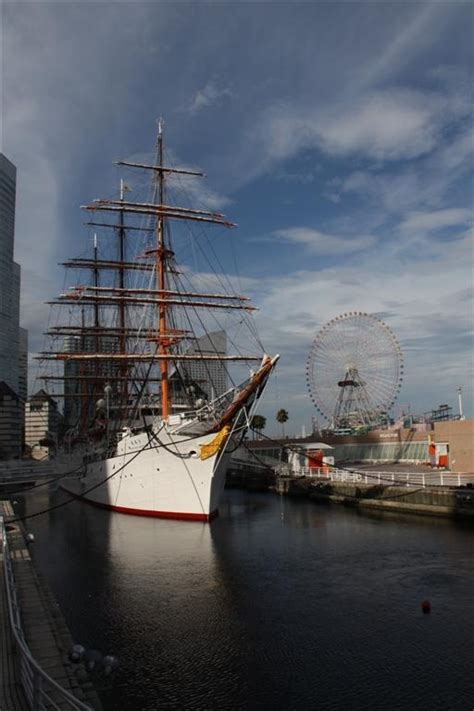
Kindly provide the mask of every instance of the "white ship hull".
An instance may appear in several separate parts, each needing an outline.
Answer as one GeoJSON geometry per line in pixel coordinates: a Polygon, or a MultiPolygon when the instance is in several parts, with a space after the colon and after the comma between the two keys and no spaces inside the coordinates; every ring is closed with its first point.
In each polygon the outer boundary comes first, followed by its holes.
{"type": "Polygon", "coordinates": [[[201,459],[199,446],[208,444],[214,435],[208,435],[197,438],[178,437],[160,433],[161,445],[150,439],[146,431],[135,435],[131,433],[124,435],[119,443],[113,456],[98,458],[97,454],[63,455],[57,460],[60,473],[77,469],[77,473],[61,480],[61,487],[68,492],[93,504],[126,514],[199,521],[208,521],[217,514],[220,499],[225,483],[225,475],[229,456],[222,449],[205,459],[201,459]]]}
{"type": "MultiPolygon", "coordinates": [[[[159,120],[155,158],[151,165],[119,160],[120,165],[152,172],[149,189],[140,190],[140,180],[134,183],[143,197],[129,201],[122,180],[119,199],[97,199],[82,208],[92,212],[116,213],[117,222],[90,223],[114,229],[117,239],[114,248],[100,246],[95,235],[92,256],[69,259],[64,266],[89,274],[50,303],[65,307],[48,329],[49,347],[38,356],[46,363],[44,373],[38,376],[54,387],[57,381],[64,401],[64,433],[61,451],[56,459],[58,477],[64,490],[93,504],[128,514],[207,521],[217,513],[230,452],[249,428],[254,410],[279,356],[270,357],[264,350],[248,315],[255,310],[247,298],[233,290],[201,291],[202,270],[195,259],[195,269],[187,267],[183,284],[173,248],[171,222],[183,219],[192,237],[190,224],[197,223],[200,232],[204,223],[232,229],[235,225],[219,212],[180,206],[166,195],[173,175],[203,176],[202,172],[166,166],[163,147],[163,122],[159,120]],[[254,345],[251,353],[241,353],[232,341],[243,325],[254,345]],[[213,311],[224,311],[226,330],[220,324],[219,343],[205,327],[219,321],[213,311]],[[245,381],[236,386],[228,369],[230,365],[246,369],[245,381]],[[128,239],[128,230],[135,230],[133,251],[128,239]],[[237,352],[227,353],[227,338],[237,352]],[[202,308],[213,318],[200,315],[202,308]],[[257,370],[249,368],[261,360],[257,370]],[[230,327],[233,337],[225,335],[230,327]]],[[[57,406],[45,391],[40,391],[41,398],[57,406]]],[[[208,269],[208,255],[203,252],[204,263],[208,269]]],[[[219,274],[209,265],[220,283],[219,274]]]]}

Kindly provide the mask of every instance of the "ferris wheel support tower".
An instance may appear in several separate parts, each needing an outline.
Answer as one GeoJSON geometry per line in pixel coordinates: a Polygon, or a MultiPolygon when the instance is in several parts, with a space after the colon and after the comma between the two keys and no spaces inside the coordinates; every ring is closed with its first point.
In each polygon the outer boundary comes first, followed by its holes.
{"type": "Polygon", "coordinates": [[[356,426],[361,424],[371,426],[376,423],[373,420],[373,408],[370,403],[369,397],[366,390],[365,383],[361,378],[356,367],[349,367],[345,375],[344,380],[338,381],[338,385],[340,392],[336,405],[333,418],[333,423],[334,427],[349,427],[356,426]]]}

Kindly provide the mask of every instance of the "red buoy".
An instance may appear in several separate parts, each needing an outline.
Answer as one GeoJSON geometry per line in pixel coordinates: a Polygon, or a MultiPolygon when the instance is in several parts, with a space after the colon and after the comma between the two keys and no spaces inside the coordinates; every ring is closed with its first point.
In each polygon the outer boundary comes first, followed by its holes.
{"type": "Polygon", "coordinates": [[[421,607],[424,614],[429,614],[431,611],[431,604],[429,600],[425,600],[421,603],[421,607]]]}

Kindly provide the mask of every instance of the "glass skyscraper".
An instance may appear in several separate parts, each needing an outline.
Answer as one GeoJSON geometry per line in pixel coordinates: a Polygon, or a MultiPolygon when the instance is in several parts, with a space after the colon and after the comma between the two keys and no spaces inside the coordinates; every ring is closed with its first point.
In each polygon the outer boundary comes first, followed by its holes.
{"type": "Polygon", "coordinates": [[[0,152],[0,458],[20,457],[23,438],[24,408],[27,394],[27,332],[19,327],[20,307],[20,266],[14,260],[15,211],[16,197],[16,167],[0,152]]]}
{"type": "Polygon", "coordinates": [[[16,184],[16,167],[0,152],[0,382],[4,381],[18,396],[19,392],[19,340],[20,336],[19,327],[20,297],[20,266],[13,260],[14,244],[16,184]]]}

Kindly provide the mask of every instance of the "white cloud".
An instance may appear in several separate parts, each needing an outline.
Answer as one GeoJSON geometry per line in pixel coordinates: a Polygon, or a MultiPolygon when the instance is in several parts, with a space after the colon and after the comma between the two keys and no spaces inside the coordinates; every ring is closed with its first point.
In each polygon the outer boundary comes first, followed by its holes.
{"type": "Polygon", "coordinates": [[[227,196],[217,192],[206,182],[206,178],[198,178],[190,176],[179,175],[169,180],[170,189],[174,192],[179,203],[187,206],[212,210],[220,210],[231,203],[231,199],[227,196]]]}
{"type": "Polygon", "coordinates": [[[202,110],[211,106],[219,106],[226,99],[231,99],[235,97],[234,91],[229,87],[219,88],[214,81],[208,81],[204,87],[196,92],[188,109],[191,114],[196,114],[202,110]]]}
{"type": "Polygon", "coordinates": [[[444,121],[442,109],[444,103],[441,99],[413,92],[397,90],[390,92],[382,92],[370,95],[362,100],[358,105],[347,107],[340,112],[335,112],[320,121],[316,129],[323,150],[331,154],[360,153],[370,158],[390,160],[404,158],[412,158],[429,152],[436,144],[440,127],[444,121]]]}
{"type": "Polygon", "coordinates": [[[365,159],[389,162],[404,161],[428,155],[444,144],[443,131],[455,120],[461,119],[468,115],[470,110],[469,102],[461,95],[454,96],[436,92],[394,88],[389,90],[367,92],[358,97],[331,103],[326,107],[279,103],[268,107],[260,115],[250,133],[241,158],[251,162],[253,167],[246,166],[245,174],[252,176],[270,171],[280,162],[287,160],[308,149],[318,149],[330,156],[341,157],[361,157],[365,159]]]}
{"type": "MultiPolygon", "coordinates": [[[[327,318],[349,309],[393,311],[389,319],[408,345],[416,338],[424,354],[425,371],[413,360],[413,375],[422,383],[443,364],[443,379],[451,361],[457,378],[463,356],[443,361],[441,348],[456,340],[448,323],[465,333],[456,292],[469,277],[470,251],[460,252],[461,237],[449,246],[430,244],[422,233],[416,255],[406,225],[415,219],[428,221],[455,220],[454,210],[462,210],[463,195],[453,195],[465,172],[472,168],[472,135],[468,114],[469,92],[455,80],[456,66],[444,80],[438,60],[462,62],[468,55],[467,9],[458,3],[390,4],[350,3],[342,14],[336,4],[302,4],[296,13],[291,3],[275,6],[278,20],[269,24],[264,4],[240,4],[229,13],[226,4],[198,5],[195,13],[181,13],[174,3],[96,3],[96,21],[91,25],[88,7],[75,3],[7,3],[5,11],[4,116],[7,155],[19,165],[19,201],[16,258],[23,266],[27,326],[42,332],[45,319],[36,304],[51,296],[60,252],[83,250],[76,227],[82,221],[75,205],[87,199],[89,190],[108,188],[111,176],[101,164],[147,145],[154,119],[163,111],[170,120],[169,142],[204,167],[218,183],[189,180],[181,184],[191,201],[217,210],[228,204],[230,191],[250,185],[234,198],[253,231],[259,222],[258,209],[268,210],[269,185],[252,180],[267,175],[287,181],[285,193],[294,192],[287,213],[275,209],[273,225],[300,225],[295,206],[299,197],[324,193],[324,177],[338,176],[326,196],[340,208],[326,203],[322,231],[296,226],[278,237],[303,248],[304,256],[357,254],[357,265],[340,264],[336,270],[311,270],[244,284],[257,295],[263,293],[261,324],[271,346],[283,351],[281,385],[289,397],[305,388],[298,382],[311,337],[327,318]],[[406,230],[370,249],[381,224],[388,225],[395,215],[406,230]],[[45,276],[42,284],[31,278],[35,270],[45,276]],[[370,43],[359,42],[366,30],[373,37],[370,43]],[[450,57],[452,35],[460,39],[450,57]],[[250,39],[242,49],[241,38],[245,31],[250,39]],[[281,30],[290,18],[293,32],[281,30]],[[439,79],[426,70],[435,66],[439,79]]],[[[260,272],[271,273],[281,257],[275,251],[260,272]]]]}
{"type": "MultiPolygon", "coordinates": [[[[425,208],[446,208],[445,203],[450,190],[464,175],[471,172],[474,148],[470,124],[467,128],[462,126],[450,139],[443,142],[431,153],[416,162],[404,162],[393,171],[384,170],[380,165],[371,170],[359,170],[351,173],[334,188],[341,195],[355,193],[367,201],[389,212],[406,218],[407,213],[428,211],[425,208]]],[[[333,181],[328,181],[328,189],[334,190],[333,181]]]]}
{"type": "MultiPolygon", "coordinates": [[[[437,402],[453,401],[456,386],[462,384],[466,389],[466,401],[472,386],[472,305],[469,299],[472,285],[472,243],[468,234],[454,242],[437,244],[436,248],[422,251],[423,260],[407,260],[401,247],[398,256],[395,247],[387,243],[369,252],[364,262],[357,264],[344,264],[316,271],[308,269],[260,282],[261,297],[256,303],[262,308],[257,320],[265,344],[270,352],[279,352],[283,354],[279,367],[279,390],[282,400],[305,389],[305,364],[313,338],[324,324],[341,313],[358,310],[370,313],[379,313],[392,329],[400,342],[405,355],[406,384],[401,396],[402,400],[413,399],[414,407],[427,409],[437,402]]],[[[308,399],[307,413],[311,411],[308,399]]]]}
{"type": "Polygon", "coordinates": [[[449,227],[467,224],[472,221],[473,215],[471,210],[460,208],[451,208],[449,209],[439,210],[432,212],[415,212],[410,214],[400,225],[400,229],[405,232],[421,231],[422,232],[436,230],[449,227]]]}
{"type": "Polygon", "coordinates": [[[375,237],[369,235],[365,235],[353,237],[342,237],[321,232],[315,229],[304,227],[292,227],[290,228],[276,230],[273,235],[284,241],[302,245],[312,252],[323,255],[342,255],[356,252],[372,247],[375,243],[375,237]]]}
{"type": "Polygon", "coordinates": [[[380,54],[376,57],[372,57],[369,65],[365,67],[354,87],[359,92],[363,86],[367,87],[383,80],[392,75],[410,60],[413,54],[420,53],[421,49],[432,43],[444,24],[439,22],[447,9],[448,3],[429,2],[420,6],[413,4],[416,14],[408,19],[402,28],[395,35],[380,54]]]}
{"type": "Polygon", "coordinates": [[[408,166],[398,173],[389,173],[357,171],[349,175],[344,181],[341,189],[342,193],[355,193],[363,197],[364,201],[371,202],[378,205],[385,211],[392,213],[397,213],[412,209],[421,204],[430,203],[439,199],[439,195],[434,196],[431,189],[433,184],[429,180],[425,182],[423,177],[413,167],[408,166]]]}

